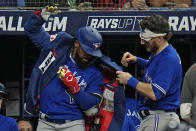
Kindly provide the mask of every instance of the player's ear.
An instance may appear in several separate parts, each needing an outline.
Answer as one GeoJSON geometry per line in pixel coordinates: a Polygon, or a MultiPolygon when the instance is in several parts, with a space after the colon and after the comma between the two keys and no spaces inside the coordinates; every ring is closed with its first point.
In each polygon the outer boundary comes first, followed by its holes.
{"type": "Polygon", "coordinates": [[[162,41],[163,37],[162,36],[158,36],[157,38],[158,42],[162,41]]]}

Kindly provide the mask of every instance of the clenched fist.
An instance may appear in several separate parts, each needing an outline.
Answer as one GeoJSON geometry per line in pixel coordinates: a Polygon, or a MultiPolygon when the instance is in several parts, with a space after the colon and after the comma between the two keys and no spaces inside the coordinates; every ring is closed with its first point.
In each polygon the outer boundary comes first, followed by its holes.
{"type": "Polygon", "coordinates": [[[119,81],[119,83],[126,85],[128,80],[129,80],[130,77],[131,79],[132,75],[131,74],[127,72],[117,71],[116,72],[117,78],[115,79],[119,81]]]}
{"type": "Polygon", "coordinates": [[[46,6],[46,7],[42,9],[41,14],[41,15],[43,19],[43,20],[48,21],[48,19],[50,16],[51,15],[56,15],[61,12],[58,8],[57,6],[46,6]]]}
{"type": "Polygon", "coordinates": [[[77,80],[73,74],[74,73],[70,72],[70,70],[65,67],[59,67],[59,69],[57,73],[58,76],[69,89],[73,95],[74,94],[75,94],[79,92],[80,90],[80,88],[77,80]]]}
{"type": "Polygon", "coordinates": [[[128,67],[128,64],[133,63],[135,63],[137,61],[137,57],[128,52],[127,52],[125,53],[124,53],[122,58],[121,61],[122,65],[126,67],[128,67]]]}

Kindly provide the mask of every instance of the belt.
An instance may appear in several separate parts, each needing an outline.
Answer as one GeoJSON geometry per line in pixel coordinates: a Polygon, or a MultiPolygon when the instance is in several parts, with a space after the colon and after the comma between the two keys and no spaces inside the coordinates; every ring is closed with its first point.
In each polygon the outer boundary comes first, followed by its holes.
{"type": "Polygon", "coordinates": [[[143,119],[150,115],[155,114],[161,113],[172,112],[176,112],[176,109],[172,109],[170,110],[141,110],[139,113],[140,117],[143,119]]]}
{"type": "Polygon", "coordinates": [[[49,122],[57,124],[64,124],[72,121],[74,120],[70,120],[58,119],[51,119],[48,115],[43,113],[39,113],[39,118],[48,122],[49,122]]]}

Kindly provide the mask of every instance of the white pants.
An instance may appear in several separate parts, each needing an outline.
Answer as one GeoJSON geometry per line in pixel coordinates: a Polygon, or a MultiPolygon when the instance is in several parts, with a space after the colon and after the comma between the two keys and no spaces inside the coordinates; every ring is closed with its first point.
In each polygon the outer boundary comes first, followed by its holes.
{"type": "Polygon", "coordinates": [[[39,119],[38,125],[37,127],[37,131],[85,131],[85,124],[84,120],[76,120],[63,124],[57,124],[45,121],[46,120],[39,119]]]}
{"type": "Polygon", "coordinates": [[[166,131],[166,130],[168,127],[169,122],[173,122],[177,124],[180,124],[180,121],[178,115],[174,112],[159,112],[153,111],[155,112],[149,115],[141,121],[141,122],[140,126],[139,131],[166,131]]]}

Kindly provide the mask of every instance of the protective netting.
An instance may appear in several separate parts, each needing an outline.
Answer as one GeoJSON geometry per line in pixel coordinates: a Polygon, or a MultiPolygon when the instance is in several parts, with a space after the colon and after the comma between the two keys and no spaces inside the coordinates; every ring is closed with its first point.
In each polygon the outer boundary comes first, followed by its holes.
{"type": "Polygon", "coordinates": [[[165,2],[160,3],[159,0],[157,0],[157,2],[154,0],[0,0],[0,9],[25,9],[35,9],[46,6],[47,5],[55,4],[59,7],[63,9],[67,9],[86,10],[98,10],[96,9],[106,10],[110,9],[115,10],[149,10],[152,8],[158,8],[169,10],[174,10],[177,8],[194,8],[194,7],[196,4],[196,0],[171,0],[162,0],[165,2]],[[133,1],[141,1],[138,3],[133,1]]]}

